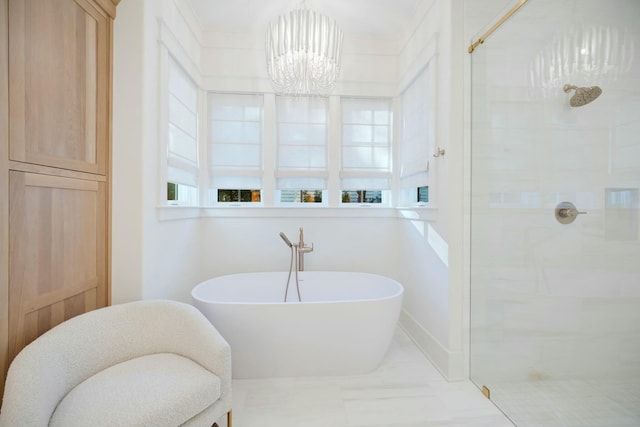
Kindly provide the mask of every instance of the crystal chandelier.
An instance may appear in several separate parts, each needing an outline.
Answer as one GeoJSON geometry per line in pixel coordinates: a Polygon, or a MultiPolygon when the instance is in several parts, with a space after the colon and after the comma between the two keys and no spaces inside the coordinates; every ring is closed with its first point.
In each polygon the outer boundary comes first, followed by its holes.
{"type": "Polygon", "coordinates": [[[277,21],[270,24],[267,31],[266,44],[266,55],[268,72],[274,88],[277,93],[296,96],[305,95],[327,96],[331,91],[340,72],[343,33],[334,20],[315,11],[308,9],[304,0],[297,9],[279,17],[277,21]]]}

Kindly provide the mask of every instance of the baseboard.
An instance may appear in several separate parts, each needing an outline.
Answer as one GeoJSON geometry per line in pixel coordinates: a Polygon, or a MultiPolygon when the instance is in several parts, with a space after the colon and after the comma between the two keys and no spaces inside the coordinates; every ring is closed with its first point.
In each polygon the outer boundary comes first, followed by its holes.
{"type": "Polygon", "coordinates": [[[399,323],[401,327],[414,342],[417,346],[443,375],[449,381],[460,381],[465,379],[464,353],[461,351],[451,351],[446,348],[434,337],[426,330],[407,312],[403,309],[400,315],[399,323]]]}

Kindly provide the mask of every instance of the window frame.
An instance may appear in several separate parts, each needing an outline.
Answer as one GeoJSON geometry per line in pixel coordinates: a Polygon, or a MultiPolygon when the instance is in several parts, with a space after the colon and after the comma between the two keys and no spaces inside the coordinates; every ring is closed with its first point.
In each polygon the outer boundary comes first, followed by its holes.
{"type": "Polygon", "coordinates": [[[386,97],[360,97],[342,96],[340,100],[340,123],[341,131],[339,185],[339,205],[345,207],[363,206],[370,207],[387,207],[391,205],[394,157],[394,111],[392,98],[386,97]],[[349,147],[369,148],[373,151],[377,148],[386,148],[387,164],[386,168],[382,168],[371,165],[365,167],[345,166],[345,140],[346,128],[354,126],[371,127],[371,141],[367,144],[348,144],[349,147]],[[347,121],[345,117],[345,104],[355,105],[368,103],[372,104],[367,109],[372,115],[370,122],[347,121]],[[381,201],[372,203],[368,202],[343,202],[344,193],[355,191],[381,191],[381,201]],[[344,182],[349,179],[387,179],[387,185],[380,188],[359,188],[352,188],[345,186],[344,182]],[[377,123],[375,117],[375,105],[386,105],[387,123],[377,123]],[[386,127],[387,139],[387,145],[375,144],[375,128],[386,127]]]}
{"type": "MultiPolygon", "coordinates": [[[[331,105],[328,98],[314,97],[294,97],[276,95],[275,100],[275,118],[274,122],[275,134],[275,204],[287,206],[304,205],[326,206],[329,193],[330,168],[329,155],[330,121],[331,105]],[[284,147],[289,153],[293,147],[303,151],[306,146],[322,151],[322,165],[315,168],[300,166],[282,165],[284,147]],[[296,202],[282,202],[282,190],[311,191],[323,191],[322,203],[296,202]],[[313,136],[313,128],[323,127],[322,145],[317,142],[320,140],[302,140],[297,145],[293,139],[286,139],[287,143],[283,143],[285,131],[297,127],[301,130],[300,135],[313,136]],[[298,113],[298,116],[307,115],[299,121],[295,114],[288,110],[281,114],[288,105],[305,102],[305,113],[298,113]],[[313,121],[313,110],[319,107],[322,111],[323,120],[313,121]]],[[[311,159],[311,150],[302,158],[311,159]]]]}
{"type": "Polygon", "coordinates": [[[160,85],[166,89],[161,92],[159,101],[160,141],[160,186],[161,190],[158,194],[160,205],[194,207],[201,206],[202,195],[200,185],[202,177],[200,140],[201,136],[200,121],[201,106],[200,101],[201,96],[200,86],[192,74],[182,65],[181,61],[170,52],[165,45],[161,50],[160,85]],[[171,179],[169,170],[171,159],[170,151],[171,103],[170,78],[172,71],[172,67],[179,72],[192,87],[195,93],[195,107],[193,111],[195,118],[195,143],[197,170],[194,181],[194,185],[189,185],[171,179]],[[180,187],[193,194],[186,200],[169,200],[168,196],[170,183],[176,185],[177,194],[181,194],[180,187]]]}
{"type": "MultiPolygon", "coordinates": [[[[264,206],[265,180],[264,174],[265,161],[265,95],[260,93],[221,92],[217,91],[208,91],[206,98],[207,119],[205,140],[207,153],[206,172],[206,197],[207,205],[214,206],[264,206]],[[258,163],[250,166],[240,164],[223,166],[212,164],[213,149],[216,142],[212,141],[212,127],[214,121],[231,123],[231,122],[244,124],[249,123],[257,124],[258,134],[258,143],[246,143],[257,147],[258,163]],[[212,100],[216,97],[225,97],[240,100],[243,96],[249,101],[251,96],[255,102],[259,98],[259,103],[247,102],[241,107],[245,109],[259,107],[258,120],[246,120],[246,111],[243,111],[244,120],[234,119],[219,119],[215,120],[212,116],[212,100]],[[224,202],[219,200],[222,190],[253,191],[260,190],[260,201],[251,201],[247,202],[239,201],[224,202]],[[235,177],[239,179],[252,177],[260,180],[260,185],[226,185],[219,186],[215,184],[216,177],[224,177],[232,179],[235,177]]],[[[226,143],[217,142],[222,145],[226,143]]]]}
{"type": "MultiPolygon", "coordinates": [[[[356,208],[360,206],[382,208],[421,207],[435,207],[435,189],[434,176],[429,177],[429,199],[427,203],[417,201],[417,187],[405,188],[401,185],[399,152],[403,149],[402,129],[394,124],[394,119],[403,119],[402,102],[403,92],[396,97],[370,97],[333,95],[324,99],[324,166],[320,171],[283,171],[278,169],[278,133],[277,95],[272,93],[207,91],[201,86],[202,78],[194,73],[195,67],[191,64],[182,69],[195,85],[198,95],[198,154],[199,176],[197,189],[198,201],[191,202],[171,201],[167,198],[168,186],[167,165],[168,92],[160,95],[160,134],[161,146],[160,195],[160,205],[177,205],[197,208],[218,207],[255,207],[356,208]],[[209,196],[209,128],[208,120],[200,120],[200,116],[209,118],[208,95],[212,92],[239,95],[258,95],[263,97],[261,158],[262,162],[260,202],[218,202],[217,190],[256,190],[256,188],[217,188],[213,203],[209,196]],[[367,188],[348,188],[343,185],[343,178],[348,175],[343,166],[343,128],[345,124],[342,109],[343,100],[384,100],[389,103],[390,127],[389,153],[390,158],[389,189],[367,188]],[[282,202],[280,194],[283,189],[278,188],[278,179],[288,176],[309,176],[322,180],[325,184],[317,191],[322,191],[322,202],[282,202]],[[382,203],[341,202],[343,191],[382,191],[382,203]]],[[[161,84],[165,85],[168,80],[168,67],[171,59],[181,68],[180,54],[174,55],[162,41],[161,84]]],[[[433,83],[433,92],[421,95],[432,99],[426,100],[431,106],[435,106],[435,60],[432,56],[420,72],[430,72],[429,81],[433,83]]],[[[434,113],[429,139],[431,145],[435,145],[436,122],[434,113]]],[[[417,73],[412,82],[419,77],[417,73]]]]}
{"type": "Polygon", "coordinates": [[[424,66],[407,85],[399,96],[399,111],[401,119],[398,131],[398,171],[396,175],[398,182],[396,190],[398,206],[423,207],[431,207],[435,206],[434,178],[431,173],[432,157],[436,145],[437,123],[436,111],[437,99],[437,56],[432,55],[424,66]],[[429,187],[429,202],[422,202],[417,199],[418,192],[420,187],[429,187]],[[421,144],[410,133],[417,133],[425,136],[421,144]],[[419,98],[419,105],[406,105],[419,98]],[[419,152],[417,159],[415,150],[419,152]],[[409,106],[413,109],[407,112],[409,106]],[[419,119],[412,119],[419,116],[419,119]]]}

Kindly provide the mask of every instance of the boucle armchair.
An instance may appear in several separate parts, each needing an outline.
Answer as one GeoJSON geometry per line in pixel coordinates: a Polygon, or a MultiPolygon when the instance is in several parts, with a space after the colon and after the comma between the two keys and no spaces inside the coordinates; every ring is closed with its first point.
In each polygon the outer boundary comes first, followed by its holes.
{"type": "Polygon", "coordinates": [[[168,426],[210,426],[226,414],[227,424],[231,425],[231,355],[228,343],[199,311],[190,305],[171,301],[138,301],[95,310],[65,321],[44,334],[23,349],[11,363],[7,377],[0,419],[0,427],[84,426],[168,426]]]}

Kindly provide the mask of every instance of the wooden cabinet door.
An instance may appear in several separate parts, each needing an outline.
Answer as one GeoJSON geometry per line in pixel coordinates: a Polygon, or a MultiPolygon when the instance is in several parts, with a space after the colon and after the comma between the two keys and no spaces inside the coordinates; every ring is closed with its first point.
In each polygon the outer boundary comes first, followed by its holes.
{"type": "Polygon", "coordinates": [[[9,0],[9,74],[10,78],[9,99],[10,159],[17,161],[100,174],[107,174],[109,128],[110,54],[111,20],[106,14],[87,0],[9,0]]]}
{"type": "Polygon", "coordinates": [[[10,182],[9,247],[10,253],[9,274],[9,358],[13,358],[21,348],[52,327],[74,316],[107,304],[107,244],[105,231],[107,214],[105,182],[16,171],[10,171],[10,182]]]}

